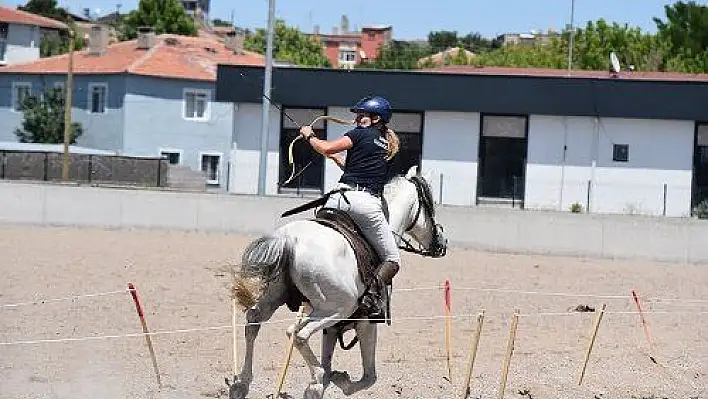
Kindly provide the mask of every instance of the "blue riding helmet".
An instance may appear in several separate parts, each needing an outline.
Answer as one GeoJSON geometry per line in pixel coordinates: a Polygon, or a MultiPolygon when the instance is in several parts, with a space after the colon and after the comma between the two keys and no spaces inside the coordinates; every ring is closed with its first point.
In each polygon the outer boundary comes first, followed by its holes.
{"type": "Polygon", "coordinates": [[[358,102],[355,106],[351,108],[351,112],[363,112],[380,116],[383,122],[387,123],[390,121],[392,114],[391,106],[388,100],[379,96],[373,96],[364,98],[358,102]]]}

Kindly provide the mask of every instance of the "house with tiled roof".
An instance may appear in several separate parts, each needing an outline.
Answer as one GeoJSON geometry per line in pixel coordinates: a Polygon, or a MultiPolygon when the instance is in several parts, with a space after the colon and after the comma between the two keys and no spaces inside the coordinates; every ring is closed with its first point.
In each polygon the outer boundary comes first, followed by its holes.
{"type": "MultiPolygon", "coordinates": [[[[77,140],[77,145],[97,149],[146,156],[167,156],[170,162],[205,172],[210,185],[224,187],[227,156],[232,144],[233,109],[232,105],[215,102],[215,88],[217,64],[264,65],[264,57],[258,54],[240,50],[231,40],[222,41],[209,37],[190,37],[166,34],[158,35],[142,31],[137,39],[108,45],[108,34],[98,25],[91,33],[90,41],[86,49],[75,52],[73,57],[72,120],[82,124],[85,133],[77,140]]],[[[47,89],[66,87],[69,54],[65,54],[0,68],[0,141],[17,141],[14,130],[21,127],[23,116],[20,105],[23,98],[29,94],[38,94],[47,89]]]]}
{"type": "Polygon", "coordinates": [[[16,9],[0,6],[0,67],[7,65],[34,60],[40,58],[40,44],[43,38],[49,34],[57,34],[58,32],[67,30],[67,25],[59,21],[16,9]]]}

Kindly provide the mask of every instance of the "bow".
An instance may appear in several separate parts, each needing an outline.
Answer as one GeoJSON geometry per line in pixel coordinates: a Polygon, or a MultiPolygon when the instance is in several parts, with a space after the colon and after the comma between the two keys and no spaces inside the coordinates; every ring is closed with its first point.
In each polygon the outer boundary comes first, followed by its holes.
{"type": "MultiPolygon", "coordinates": [[[[288,150],[288,163],[291,168],[291,174],[289,178],[280,186],[288,184],[297,177],[298,177],[311,165],[313,161],[311,161],[296,174],[295,175],[295,170],[293,150],[294,144],[303,137],[299,134],[290,144],[288,150]]],[[[329,120],[341,124],[348,124],[352,125],[355,124],[355,120],[347,120],[339,118],[332,116],[322,115],[324,116],[319,116],[312,121],[309,125],[311,127],[321,120],[329,120]]],[[[298,127],[302,127],[299,124],[291,119],[298,127]]]]}

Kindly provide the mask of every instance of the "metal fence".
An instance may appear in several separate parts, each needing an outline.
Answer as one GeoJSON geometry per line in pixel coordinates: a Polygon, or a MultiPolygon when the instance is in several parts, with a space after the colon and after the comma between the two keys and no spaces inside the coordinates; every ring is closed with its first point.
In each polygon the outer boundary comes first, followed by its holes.
{"type": "MultiPolygon", "coordinates": [[[[86,183],[157,187],[167,187],[169,167],[169,161],[163,158],[145,157],[132,157],[113,155],[69,154],[69,181],[86,183]]],[[[15,180],[62,181],[63,154],[55,152],[13,151],[1,150],[0,155],[0,179],[15,180]]]]}

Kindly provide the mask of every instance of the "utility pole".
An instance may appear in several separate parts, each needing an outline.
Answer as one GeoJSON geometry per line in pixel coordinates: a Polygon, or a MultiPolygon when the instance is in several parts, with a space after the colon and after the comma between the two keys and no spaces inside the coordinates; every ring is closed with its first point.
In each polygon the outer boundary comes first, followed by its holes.
{"type": "Polygon", "coordinates": [[[569,39],[568,62],[568,74],[570,74],[572,70],[573,58],[574,36],[574,16],[575,0],[571,0],[571,11],[570,26],[569,39]]]}
{"type": "Polygon", "coordinates": [[[69,177],[69,147],[72,131],[71,113],[72,109],[72,99],[73,65],[73,57],[75,37],[75,33],[73,29],[71,19],[69,19],[69,49],[68,64],[67,79],[64,91],[64,143],[63,154],[62,177],[62,181],[67,181],[69,177]]]}
{"type": "Polygon", "coordinates": [[[258,195],[265,196],[268,149],[268,138],[270,101],[273,60],[273,43],[274,29],[275,7],[275,0],[269,0],[268,30],[267,37],[266,62],[265,64],[262,106],[262,119],[261,142],[261,146],[259,168],[258,195]]]}

